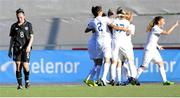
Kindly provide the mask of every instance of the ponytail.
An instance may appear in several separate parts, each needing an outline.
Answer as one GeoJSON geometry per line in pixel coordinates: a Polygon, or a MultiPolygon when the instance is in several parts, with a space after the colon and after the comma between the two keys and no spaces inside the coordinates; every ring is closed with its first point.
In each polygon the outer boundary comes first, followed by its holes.
{"type": "Polygon", "coordinates": [[[146,32],[150,32],[152,28],[154,25],[154,18],[149,24],[146,30],[146,32]]]}
{"type": "Polygon", "coordinates": [[[163,17],[162,16],[158,16],[154,18],[149,24],[146,30],[146,32],[150,32],[154,26],[154,25],[158,25],[159,19],[160,21],[163,17]]]}
{"type": "Polygon", "coordinates": [[[95,6],[94,8],[94,5],[91,9],[92,13],[94,16],[95,17],[97,17],[100,11],[102,11],[102,7],[100,6],[95,6]]]}

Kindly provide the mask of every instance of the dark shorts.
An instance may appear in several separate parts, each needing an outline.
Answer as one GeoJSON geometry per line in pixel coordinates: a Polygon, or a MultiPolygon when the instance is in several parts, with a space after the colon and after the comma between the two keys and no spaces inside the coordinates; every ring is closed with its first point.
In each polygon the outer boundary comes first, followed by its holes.
{"type": "Polygon", "coordinates": [[[21,50],[16,51],[18,50],[14,51],[13,52],[13,60],[15,61],[28,62],[29,62],[30,58],[30,53],[26,53],[25,49],[23,49],[21,50]]]}

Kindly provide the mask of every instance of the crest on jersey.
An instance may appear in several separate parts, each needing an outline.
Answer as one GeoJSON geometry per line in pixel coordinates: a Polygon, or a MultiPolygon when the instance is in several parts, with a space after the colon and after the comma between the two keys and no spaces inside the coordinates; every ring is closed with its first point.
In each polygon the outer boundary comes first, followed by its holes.
{"type": "Polygon", "coordinates": [[[18,28],[15,28],[15,30],[18,30],[18,28]]]}
{"type": "Polygon", "coordinates": [[[25,27],[25,30],[28,30],[28,27],[25,27]]]}

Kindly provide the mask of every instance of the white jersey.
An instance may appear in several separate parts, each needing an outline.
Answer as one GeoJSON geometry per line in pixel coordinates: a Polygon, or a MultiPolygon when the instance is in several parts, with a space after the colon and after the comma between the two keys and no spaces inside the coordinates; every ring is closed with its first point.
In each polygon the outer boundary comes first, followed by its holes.
{"type": "Polygon", "coordinates": [[[107,17],[103,17],[99,16],[94,19],[95,28],[97,35],[97,41],[106,39],[110,40],[111,38],[111,34],[109,33],[107,27],[108,29],[108,25],[109,25],[113,22],[107,17]]]}
{"type": "Polygon", "coordinates": [[[108,31],[107,33],[108,30],[106,29],[109,27],[107,27],[110,23],[111,25],[111,20],[107,17],[103,17],[99,16],[97,17],[92,21],[90,22],[88,26],[91,28],[89,29],[94,29],[96,31],[94,37],[95,35],[96,43],[96,52],[97,54],[96,58],[101,58],[106,57],[110,58],[111,56],[111,35],[108,31]]]}
{"type": "MultiPolygon", "coordinates": [[[[128,41],[127,34],[125,31],[119,30],[113,30],[113,40],[119,41],[118,42],[118,43],[121,47],[125,47],[127,45],[126,42],[128,41]]],[[[130,23],[129,21],[125,19],[121,19],[121,20],[118,18],[116,18],[113,23],[115,25],[120,27],[129,28],[127,27],[131,24],[130,23]]]]}
{"type": "MultiPolygon", "coordinates": [[[[90,20],[90,22],[88,23],[88,27],[86,28],[93,29],[94,29],[95,25],[94,23],[94,19],[90,20]]],[[[95,42],[96,40],[97,37],[97,33],[95,32],[94,31],[89,41],[90,43],[90,41],[95,42]]],[[[95,44],[97,43],[93,43],[95,44]]]]}
{"type": "Polygon", "coordinates": [[[147,50],[153,50],[157,49],[157,45],[161,32],[163,32],[163,31],[159,26],[155,25],[152,29],[151,32],[148,33],[148,39],[146,43],[145,48],[147,50]]]}
{"type": "Polygon", "coordinates": [[[129,46],[129,48],[133,48],[133,46],[131,38],[135,33],[135,26],[136,25],[130,24],[128,28],[129,32],[128,33],[130,34],[127,34],[127,46],[129,46]]]}
{"type": "MultiPolygon", "coordinates": [[[[90,39],[89,38],[88,45],[88,51],[90,59],[95,59],[97,55],[96,50],[95,46],[96,48],[96,39],[97,37],[95,32],[93,32],[90,39]]],[[[90,22],[88,23],[88,27],[86,28],[93,29],[94,28],[93,24],[94,26],[94,19],[90,20],[90,22]]]]}

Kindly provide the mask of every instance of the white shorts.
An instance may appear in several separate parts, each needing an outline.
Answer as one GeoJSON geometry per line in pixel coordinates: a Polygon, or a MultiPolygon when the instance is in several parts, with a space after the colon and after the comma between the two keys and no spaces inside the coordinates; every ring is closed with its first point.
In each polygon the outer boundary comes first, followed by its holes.
{"type": "MultiPolygon", "coordinates": [[[[124,62],[128,59],[121,53],[119,53],[118,58],[118,60],[122,61],[120,62],[124,62]]],[[[113,58],[113,60],[114,60],[114,59],[113,58]]]]}
{"type": "Polygon", "coordinates": [[[120,47],[122,46],[118,44],[118,41],[114,40],[112,42],[112,59],[114,60],[118,60],[120,58],[122,60],[124,60],[124,56],[128,61],[129,59],[134,60],[134,57],[133,48],[129,47],[128,48],[120,47]]]}
{"type": "Polygon", "coordinates": [[[103,58],[101,59],[106,58],[111,58],[112,57],[111,52],[112,48],[111,50],[111,40],[100,40],[102,41],[97,41],[96,46],[96,50],[97,54],[96,58],[103,58]]]}
{"type": "Polygon", "coordinates": [[[96,48],[96,40],[94,39],[90,39],[88,42],[88,51],[90,59],[95,59],[97,55],[96,48]]]}
{"type": "Polygon", "coordinates": [[[151,51],[153,50],[145,50],[143,60],[142,66],[146,67],[147,69],[149,64],[151,61],[152,61],[156,63],[157,62],[163,62],[163,60],[158,50],[156,48],[155,50],[151,51]]]}

